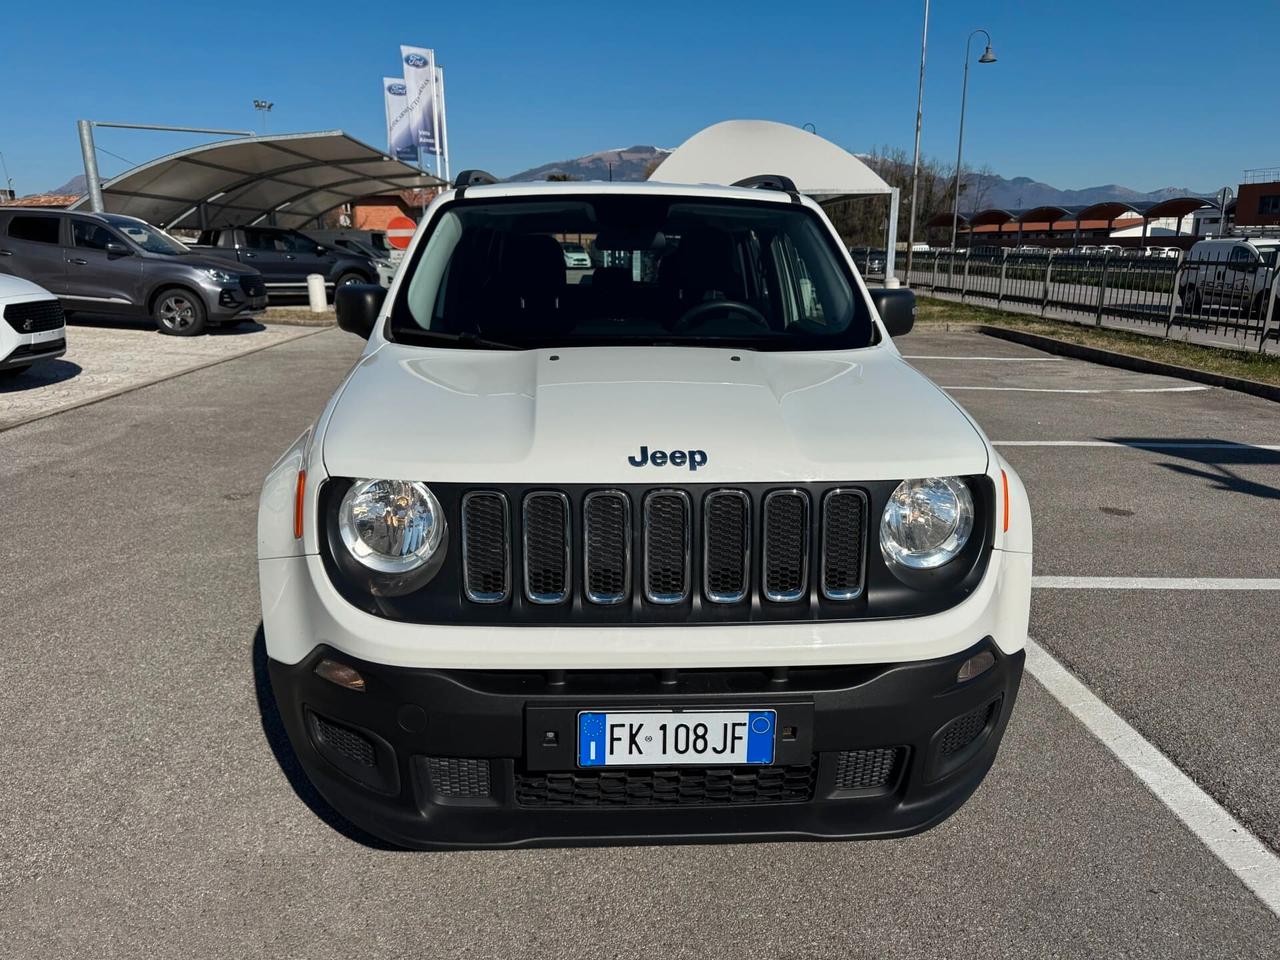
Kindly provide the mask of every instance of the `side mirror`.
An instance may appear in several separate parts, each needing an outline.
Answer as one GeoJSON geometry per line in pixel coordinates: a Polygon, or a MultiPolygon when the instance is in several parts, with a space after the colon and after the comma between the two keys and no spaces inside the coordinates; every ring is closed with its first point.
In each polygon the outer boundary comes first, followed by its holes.
{"type": "Polygon", "coordinates": [[[380,313],[387,290],[376,284],[348,284],[338,288],[334,297],[335,309],[338,327],[366,339],[371,335],[380,313]]]}
{"type": "Polygon", "coordinates": [[[124,244],[114,241],[108,241],[105,246],[105,251],[109,257],[119,257],[131,255],[131,250],[124,244]]]}
{"type": "Polygon", "coordinates": [[[315,255],[322,255],[327,252],[327,248],[323,245],[318,244],[315,249],[315,255]]]}
{"type": "Polygon", "coordinates": [[[873,303],[890,336],[895,338],[907,334],[913,327],[916,315],[916,298],[913,290],[906,288],[870,288],[869,292],[873,303]]]}

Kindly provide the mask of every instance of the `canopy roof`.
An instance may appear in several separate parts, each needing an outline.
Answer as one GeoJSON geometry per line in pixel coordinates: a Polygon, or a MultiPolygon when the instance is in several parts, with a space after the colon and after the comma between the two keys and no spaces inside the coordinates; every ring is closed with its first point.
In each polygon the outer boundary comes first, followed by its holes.
{"type": "Polygon", "coordinates": [[[774,174],[789,177],[801,192],[821,202],[845,197],[889,195],[892,188],[857,157],[818,135],[786,124],[761,120],[729,120],[707,127],[687,140],[667,157],[651,176],[651,180],[670,183],[727,185],[753,176],[774,174]]]}
{"type": "MultiPolygon", "coordinates": [[[[254,223],[270,218],[280,226],[301,227],[338,206],[364,196],[443,185],[442,181],[388,155],[337,130],[331,131],[236,138],[197,146],[142,164],[102,184],[105,212],[131,215],[162,227],[226,227],[254,223]]],[[[88,208],[89,199],[84,196],[71,208],[88,208]]]]}

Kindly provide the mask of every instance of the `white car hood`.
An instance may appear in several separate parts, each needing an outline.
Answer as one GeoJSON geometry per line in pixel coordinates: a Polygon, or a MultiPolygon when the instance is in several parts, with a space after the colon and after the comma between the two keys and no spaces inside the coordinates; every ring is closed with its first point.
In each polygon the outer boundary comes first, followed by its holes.
{"type": "Polygon", "coordinates": [[[977,430],[944,393],[887,347],[837,353],[795,353],[699,348],[584,348],[530,351],[430,349],[388,343],[364,357],[352,373],[324,429],[323,458],[330,475],[448,482],[546,484],[796,482],[830,480],[864,481],[982,473],[988,468],[987,445],[977,430]],[[684,456],[684,466],[632,465],[642,449],[703,452],[703,458],[684,456]],[[692,471],[690,460],[706,460],[692,471]]]}
{"type": "Polygon", "coordinates": [[[0,274],[0,299],[5,299],[13,297],[20,297],[41,296],[47,298],[53,298],[53,294],[44,288],[26,279],[15,276],[0,274]]]}

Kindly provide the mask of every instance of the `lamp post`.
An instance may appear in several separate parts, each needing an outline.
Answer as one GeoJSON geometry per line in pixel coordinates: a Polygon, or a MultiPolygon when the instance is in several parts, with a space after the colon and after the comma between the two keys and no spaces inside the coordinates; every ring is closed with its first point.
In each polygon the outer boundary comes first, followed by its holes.
{"type": "Polygon", "coordinates": [[[262,128],[264,135],[267,131],[268,116],[275,103],[259,99],[254,99],[253,102],[254,109],[259,112],[262,120],[262,128]]]}
{"type": "Polygon", "coordinates": [[[918,185],[923,97],[929,9],[929,0],[925,0],[924,7],[917,106],[909,215],[908,246],[906,256],[906,272],[907,284],[910,285],[913,258],[916,221],[916,210],[918,199],[918,185]]]}
{"type": "Polygon", "coordinates": [[[966,42],[957,155],[954,190],[953,219],[950,248],[953,254],[956,248],[960,194],[960,182],[961,178],[965,112],[971,41],[980,32],[986,39],[986,48],[977,61],[984,64],[996,62],[996,58],[992,51],[990,34],[985,30],[980,28],[971,33],[966,42]]]}

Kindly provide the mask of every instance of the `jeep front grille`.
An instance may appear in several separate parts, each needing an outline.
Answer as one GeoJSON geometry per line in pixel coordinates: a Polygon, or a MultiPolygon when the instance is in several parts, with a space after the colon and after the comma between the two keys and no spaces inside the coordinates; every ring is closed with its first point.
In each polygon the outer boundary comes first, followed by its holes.
{"type": "Polygon", "coordinates": [[[703,609],[708,620],[762,604],[782,615],[820,602],[836,607],[862,597],[866,573],[867,494],[858,488],[752,490],[741,488],[626,488],[587,490],[572,496],[561,490],[506,491],[472,489],[461,498],[462,594],[473,604],[500,604],[515,599],[544,607],[574,604],[600,610],[621,606],[654,610],[703,609]],[[508,508],[511,501],[521,504],[517,512],[508,508]]]}

